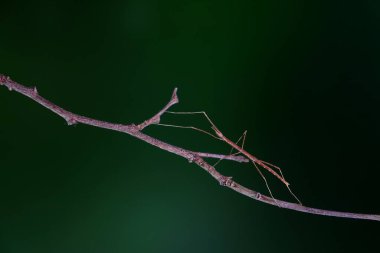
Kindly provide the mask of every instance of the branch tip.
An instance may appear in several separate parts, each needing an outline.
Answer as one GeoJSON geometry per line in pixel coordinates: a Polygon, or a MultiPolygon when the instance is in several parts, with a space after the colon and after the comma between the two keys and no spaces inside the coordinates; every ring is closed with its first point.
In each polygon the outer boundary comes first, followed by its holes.
{"type": "Polygon", "coordinates": [[[178,89],[179,88],[175,87],[173,92],[172,95],[172,99],[171,97],[172,104],[180,103],[179,102],[179,98],[178,100],[177,91],[178,89]]]}
{"type": "Polygon", "coordinates": [[[6,82],[10,80],[11,79],[7,76],[2,74],[0,74],[0,85],[4,85],[5,83],[6,82]]]}
{"type": "Polygon", "coordinates": [[[171,106],[179,102],[179,100],[177,94],[177,88],[174,88],[170,101],[166,104],[166,106],[162,108],[159,112],[149,119],[145,121],[137,126],[140,131],[144,129],[146,127],[153,124],[159,124],[161,119],[161,115],[165,113],[171,106]]]}

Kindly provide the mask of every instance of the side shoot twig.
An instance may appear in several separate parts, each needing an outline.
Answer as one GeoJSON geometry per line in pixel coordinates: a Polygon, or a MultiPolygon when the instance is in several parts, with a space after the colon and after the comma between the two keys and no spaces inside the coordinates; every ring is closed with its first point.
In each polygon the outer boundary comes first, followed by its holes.
{"type": "MultiPolygon", "coordinates": [[[[247,188],[237,183],[230,177],[225,176],[220,173],[211,165],[205,161],[202,157],[209,158],[219,158],[217,159],[228,158],[240,162],[247,162],[247,160],[241,156],[229,155],[212,154],[196,152],[192,151],[166,143],[160,140],[147,135],[140,131],[152,124],[156,124],[160,122],[160,116],[173,105],[179,102],[175,89],[169,103],[155,115],[151,118],[138,125],[132,124],[128,125],[111,123],[90,118],[70,112],[58,106],[39,95],[36,88],[28,88],[12,80],[7,76],[0,74],[0,85],[4,85],[11,91],[15,91],[23,95],[28,97],[66,120],[67,124],[71,125],[80,123],[106,129],[117,131],[128,134],[154,146],[180,156],[196,164],[207,172],[223,186],[225,186],[241,194],[249,197],[258,201],[283,208],[311,214],[346,218],[357,219],[365,219],[369,220],[380,221],[380,215],[354,213],[326,210],[308,207],[302,205],[297,203],[293,203],[276,199],[247,188]]],[[[237,150],[247,156],[250,160],[255,159],[250,157],[243,153],[243,149],[237,150]]],[[[214,129],[219,137],[222,138],[220,134],[214,129]]]]}

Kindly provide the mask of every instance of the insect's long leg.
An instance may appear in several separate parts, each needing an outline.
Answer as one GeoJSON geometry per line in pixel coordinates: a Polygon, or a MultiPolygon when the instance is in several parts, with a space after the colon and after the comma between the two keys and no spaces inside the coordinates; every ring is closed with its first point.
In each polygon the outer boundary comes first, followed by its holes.
{"type": "MultiPolygon", "coordinates": [[[[242,144],[244,147],[244,142],[245,140],[247,131],[244,131],[243,133],[235,143],[236,144],[238,144],[241,139],[243,138],[243,144],[242,144]]],[[[232,153],[234,149],[232,146],[229,153],[229,155],[236,155],[240,154],[240,151],[233,153],[232,153]]],[[[215,166],[217,165],[224,159],[223,158],[219,159],[215,164],[214,162],[213,167],[217,167],[215,166]]]]}
{"type": "MultiPolygon", "coordinates": [[[[204,133],[216,139],[224,141],[222,139],[205,130],[192,126],[182,126],[178,125],[166,124],[157,123],[156,125],[170,127],[178,128],[191,129],[204,133]]],[[[195,114],[202,114],[211,125],[213,130],[215,126],[215,125],[205,111],[184,112],[164,111],[166,112],[164,113],[177,114],[184,114],[188,115],[195,114]]],[[[236,143],[238,143],[243,137],[243,146],[244,146],[245,139],[247,130],[240,137],[236,143]]],[[[236,155],[240,153],[239,151],[233,154],[232,153],[232,152],[234,148],[232,147],[230,152],[229,155],[236,155]]],[[[221,158],[213,165],[214,167],[220,163],[224,158],[221,158]]]]}
{"type": "Polygon", "coordinates": [[[268,162],[260,160],[262,161],[260,162],[264,162],[263,163],[276,169],[279,171],[282,177],[282,178],[286,179],[285,178],[282,172],[281,168],[268,162]]]}
{"type": "MultiPolygon", "coordinates": [[[[286,180],[284,176],[283,175],[281,168],[272,164],[268,162],[262,161],[261,159],[261,162],[267,165],[277,169],[277,171],[278,169],[281,175],[284,179],[285,180],[286,180]]],[[[302,203],[299,199],[292,191],[289,186],[290,185],[286,185],[287,188],[290,193],[297,201],[298,202],[302,205],[302,203]]]]}
{"type": "Polygon", "coordinates": [[[280,207],[278,204],[271,191],[267,181],[264,175],[254,161],[252,161],[253,164],[257,170],[260,175],[263,179],[270,195],[274,201],[275,201],[276,205],[280,207]]]}
{"type": "Polygon", "coordinates": [[[288,185],[287,188],[288,190],[291,194],[297,201],[300,205],[303,205],[301,201],[299,199],[292,191],[288,185]]]}
{"type": "Polygon", "coordinates": [[[216,139],[221,140],[220,138],[205,130],[198,128],[197,128],[193,126],[186,126],[176,125],[166,124],[156,123],[155,125],[168,127],[179,128],[188,129],[192,129],[206,134],[216,139]]]}
{"type": "MultiPolygon", "coordinates": [[[[182,112],[166,111],[166,113],[174,114],[191,115],[196,114],[200,114],[204,116],[211,125],[212,129],[217,126],[215,126],[215,125],[205,111],[198,111],[186,112],[182,112]]],[[[222,139],[204,130],[199,129],[194,127],[180,127],[183,128],[190,128],[198,131],[203,132],[219,140],[223,140],[222,139]]],[[[223,159],[224,158],[220,158],[216,163],[214,163],[213,167],[217,166],[223,159]]],[[[233,150],[233,149],[234,148],[230,149],[233,150]]],[[[230,153],[231,155],[231,152],[230,153]]]]}
{"type": "MultiPolygon", "coordinates": [[[[247,131],[246,129],[243,133],[235,143],[236,144],[238,144],[242,138],[242,143],[241,148],[244,149],[244,146],[247,133],[247,131]]],[[[238,149],[237,152],[233,153],[232,153],[234,149],[232,146],[229,154],[232,155],[236,155],[241,153],[238,149]]]]}
{"type": "Polygon", "coordinates": [[[246,129],[243,133],[243,138],[241,148],[244,149],[245,142],[247,133],[247,131],[246,129]]]}
{"type": "MultiPolygon", "coordinates": [[[[238,144],[241,139],[243,138],[242,148],[244,147],[245,137],[246,139],[246,134],[247,130],[243,132],[243,133],[235,143],[236,144],[238,144]]],[[[241,153],[241,152],[237,150],[238,151],[233,153],[234,148],[232,146],[229,153],[229,155],[237,155],[241,153]]]]}

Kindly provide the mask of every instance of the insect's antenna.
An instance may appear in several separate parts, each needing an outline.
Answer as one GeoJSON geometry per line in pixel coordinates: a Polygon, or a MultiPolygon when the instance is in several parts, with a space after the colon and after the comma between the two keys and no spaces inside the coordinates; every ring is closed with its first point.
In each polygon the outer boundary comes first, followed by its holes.
{"type": "MultiPolygon", "coordinates": [[[[281,168],[270,163],[269,162],[261,161],[263,163],[267,165],[277,169],[280,173],[283,179],[286,181],[286,180],[282,172],[281,168]]],[[[291,195],[296,199],[298,203],[302,205],[302,203],[299,199],[291,190],[289,186],[290,185],[286,185],[287,188],[291,195]]]]}
{"type": "MultiPolygon", "coordinates": [[[[246,138],[247,131],[246,129],[243,133],[235,143],[238,144],[243,137],[242,146],[241,144],[241,149],[244,149],[245,140],[246,138]]],[[[242,152],[238,150],[237,152],[233,153],[232,153],[234,149],[233,147],[232,147],[229,154],[232,155],[236,155],[241,153],[242,152]]]]}
{"type": "Polygon", "coordinates": [[[166,124],[156,123],[155,125],[168,127],[179,128],[187,129],[191,129],[201,132],[210,136],[216,139],[221,140],[220,138],[205,130],[191,126],[184,126],[176,125],[166,124]]]}
{"type": "Polygon", "coordinates": [[[278,203],[274,197],[271,191],[267,181],[265,177],[259,168],[253,160],[252,162],[260,175],[263,179],[268,190],[271,197],[274,201],[278,207],[280,207],[278,203]]]}
{"type": "Polygon", "coordinates": [[[177,114],[203,114],[205,117],[209,122],[212,126],[212,127],[216,127],[212,120],[210,118],[205,111],[201,111],[187,112],[178,112],[170,111],[166,111],[166,113],[177,114]]]}

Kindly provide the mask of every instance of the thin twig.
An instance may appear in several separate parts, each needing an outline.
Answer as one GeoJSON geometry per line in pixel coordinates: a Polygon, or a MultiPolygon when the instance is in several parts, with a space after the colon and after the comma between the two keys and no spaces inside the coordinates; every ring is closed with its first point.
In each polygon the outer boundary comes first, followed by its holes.
{"type": "MultiPolygon", "coordinates": [[[[5,86],[11,91],[13,90],[21,94],[30,98],[65,119],[68,124],[72,125],[76,123],[80,123],[95,126],[101,128],[109,129],[121,132],[126,133],[150,144],[159,148],[178,155],[198,165],[206,171],[222,185],[227,187],[241,194],[262,202],[284,208],[307,213],[320,215],[356,219],[365,219],[369,220],[380,221],[380,215],[352,213],[326,210],[308,207],[295,203],[275,199],[261,194],[245,187],[232,180],[232,177],[227,177],[221,174],[212,166],[199,156],[190,151],[180,148],[144,134],[140,130],[141,126],[139,127],[133,124],[127,125],[110,123],[81,116],[65,110],[39,95],[36,88],[28,88],[13,81],[8,77],[0,74],[0,84],[5,86]]],[[[168,109],[171,105],[169,105],[158,113],[159,117],[164,109],[168,109]]],[[[151,117],[153,123],[156,120],[155,116],[151,117]]],[[[152,123],[147,123],[144,127],[152,123]]]]}
{"type": "Polygon", "coordinates": [[[230,160],[239,162],[243,162],[245,163],[249,162],[249,159],[245,158],[244,156],[236,155],[224,155],[208,153],[198,152],[192,152],[195,154],[201,157],[208,158],[214,158],[224,160],[230,160]]]}
{"type": "Polygon", "coordinates": [[[177,88],[175,88],[172,94],[172,96],[170,100],[167,105],[151,118],[138,125],[137,126],[137,127],[140,131],[144,129],[146,127],[152,124],[159,124],[161,115],[167,111],[171,106],[179,102],[179,100],[177,94],[177,88]]]}

